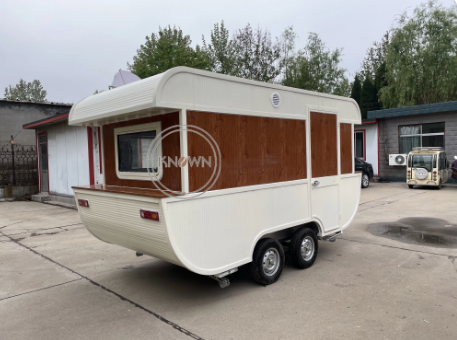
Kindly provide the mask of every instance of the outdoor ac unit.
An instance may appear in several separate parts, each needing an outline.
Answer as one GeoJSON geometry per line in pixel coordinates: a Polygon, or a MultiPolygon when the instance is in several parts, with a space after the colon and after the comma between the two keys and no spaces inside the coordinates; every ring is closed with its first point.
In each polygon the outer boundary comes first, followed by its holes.
{"type": "Polygon", "coordinates": [[[389,165],[392,166],[399,166],[406,165],[407,159],[407,154],[390,154],[389,157],[389,165]]]}

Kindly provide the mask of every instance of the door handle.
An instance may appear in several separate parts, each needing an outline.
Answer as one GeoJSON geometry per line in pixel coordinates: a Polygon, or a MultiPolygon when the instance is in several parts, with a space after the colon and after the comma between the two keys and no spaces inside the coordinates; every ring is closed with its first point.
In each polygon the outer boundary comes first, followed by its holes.
{"type": "Polygon", "coordinates": [[[316,180],[311,184],[314,186],[316,186],[320,184],[320,182],[316,180]]]}

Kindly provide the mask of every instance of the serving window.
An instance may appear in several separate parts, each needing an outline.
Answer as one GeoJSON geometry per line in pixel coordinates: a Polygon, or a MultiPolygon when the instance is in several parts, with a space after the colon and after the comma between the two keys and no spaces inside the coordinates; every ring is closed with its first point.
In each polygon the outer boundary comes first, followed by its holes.
{"type": "Polygon", "coordinates": [[[114,129],[116,166],[116,172],[118,177],[122,179],[128,179],[149,180],[155,176],[149,176],[148,169],[160,179],[161,175],[161,169],[159,160],[162,155],[162,148],[161,143],[157,143],[157,147],[154,151],[151,146],[156,137],[161,133],[161,123],[158,122],[144,124],[124,127],[114,129]]]}

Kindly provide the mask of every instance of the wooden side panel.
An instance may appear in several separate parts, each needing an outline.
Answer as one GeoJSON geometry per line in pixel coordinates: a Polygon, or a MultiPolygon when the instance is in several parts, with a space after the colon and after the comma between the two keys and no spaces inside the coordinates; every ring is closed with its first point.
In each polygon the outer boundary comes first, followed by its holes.
{"type": "Polygon", "coordinates": [[[311,162],[312,172],[311,177],[316,178],[330,176],[335,176],[338,174],[337,151],[337,116],[333,114],[326,114],[314,112],[310,112],[311,136],[311,162]]]}
{"type": "MultiPolygon", "coordinates": [[[[151,181],[119,179],[116,174],[114,128],[122,127],[154,122],[161,121],[161,125],[162,131],[171,126],[179,124],[179,113],[175,112],[158,116],[144,118],[122,122],[109,124],[103,126],[104,155],[105,161],[105,185],[112,185],[152,189],[156,188],[151,181]]],[[[169,188],[176,191],[181,191],[181,168],[172,166],[168,168],[164,168],[164,173],[161,182],[169,188]]],[[[174,133],[163,139],[162,150],[163,156],[168,156],[173,159],[180,156],[180,144],[179,133],[174,133]]]]}
{"type": "Polygon", "coordinates": [[[344,123],[340,123],[340,148],[341,170],[341,174],[345,174],[352,173],[353,169],[352,148],[352,133],[351,124],[344,123]]]}
{"type": "MultiPolygon", "coordinates": [[[[211,190],[215,190],[245,186],[295,180],[307,178],[306,167],[306,122],[302,120],[294,120],[236,115],[220,114],[205,112],[188,111],[187,121],[189,125],[194,125],[202,128],[214,138],[220,149],[222,158],[222,164],[220,177],[211,190]]],[[[190,157],[202,156],[208,159],[210,155],[214,161],[214,156],[210,147],[203,138],[193,133],[188,133],[188,153],[190,157]]],[[[205,184],[211,176],[213,170],[214,162],[211,167],[202,167],[189,166],[189,185],[190,191],[197,190],[205,184]]]]}

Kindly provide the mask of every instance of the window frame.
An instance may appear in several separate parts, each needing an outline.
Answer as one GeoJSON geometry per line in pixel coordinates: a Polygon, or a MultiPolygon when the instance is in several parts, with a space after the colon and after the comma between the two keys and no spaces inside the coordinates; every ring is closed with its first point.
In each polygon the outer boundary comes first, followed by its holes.
{"type": "MultiPolygon", "coordinates": [[[[163,173],[162,168],[160,162],[158,162],[158,168],[157,179],[153,176],[150,176],[148,172],[139,172],[119,171],[119,159],[118,136],[121,135],[156,130],[156,139],[161,132],[161,121],[155,122],[128,126],[116,128],[114,130],[115,157],[115,168],[116,174],[119,179],[140,180],[146,181],[150,180],[157,181],[155,180],[161,180],[163,173]]],[[[162,143],[158,143],[157,151],[159,158],[163,156],[162,153],[162,143]]]]}
{"type": "Polygon", "coordinates": [[[403,154],[401,148],[402,143],[401,142],[401,138],[415,137],[419,137],[420,139],[420,147],[423,147],[422,142],[422,137],[433,136],[437,136],[442,135],[443,137],[443,148],[445,148],[445,130],[446,126],[445,122],[432,122],[430,123],[415,124],[399,125],[398,128],[398,152],[399,154],[403,154]],[[443,132],[435,133],[427,133],[423,134],[422,132],[423,130],[422,126],[424,125],[428,125],[429,124],[443,124],[444,126],[443,132]],[[418,134],[402,135],[400,131],[402,127],[407,127],[409,126],[420,126],[420,133],[418,134]]]}
{"type": "Polygon", "coordinates": [[[364,129],[360,129],[358,130],[354,130],[354,157],[358,158],[364,161],[366,161],[366,130],[364,129]],[[357,157],[356,150],[357,145],[356,133],[362,133],[363,135],[363,157],[357,157]]]}

